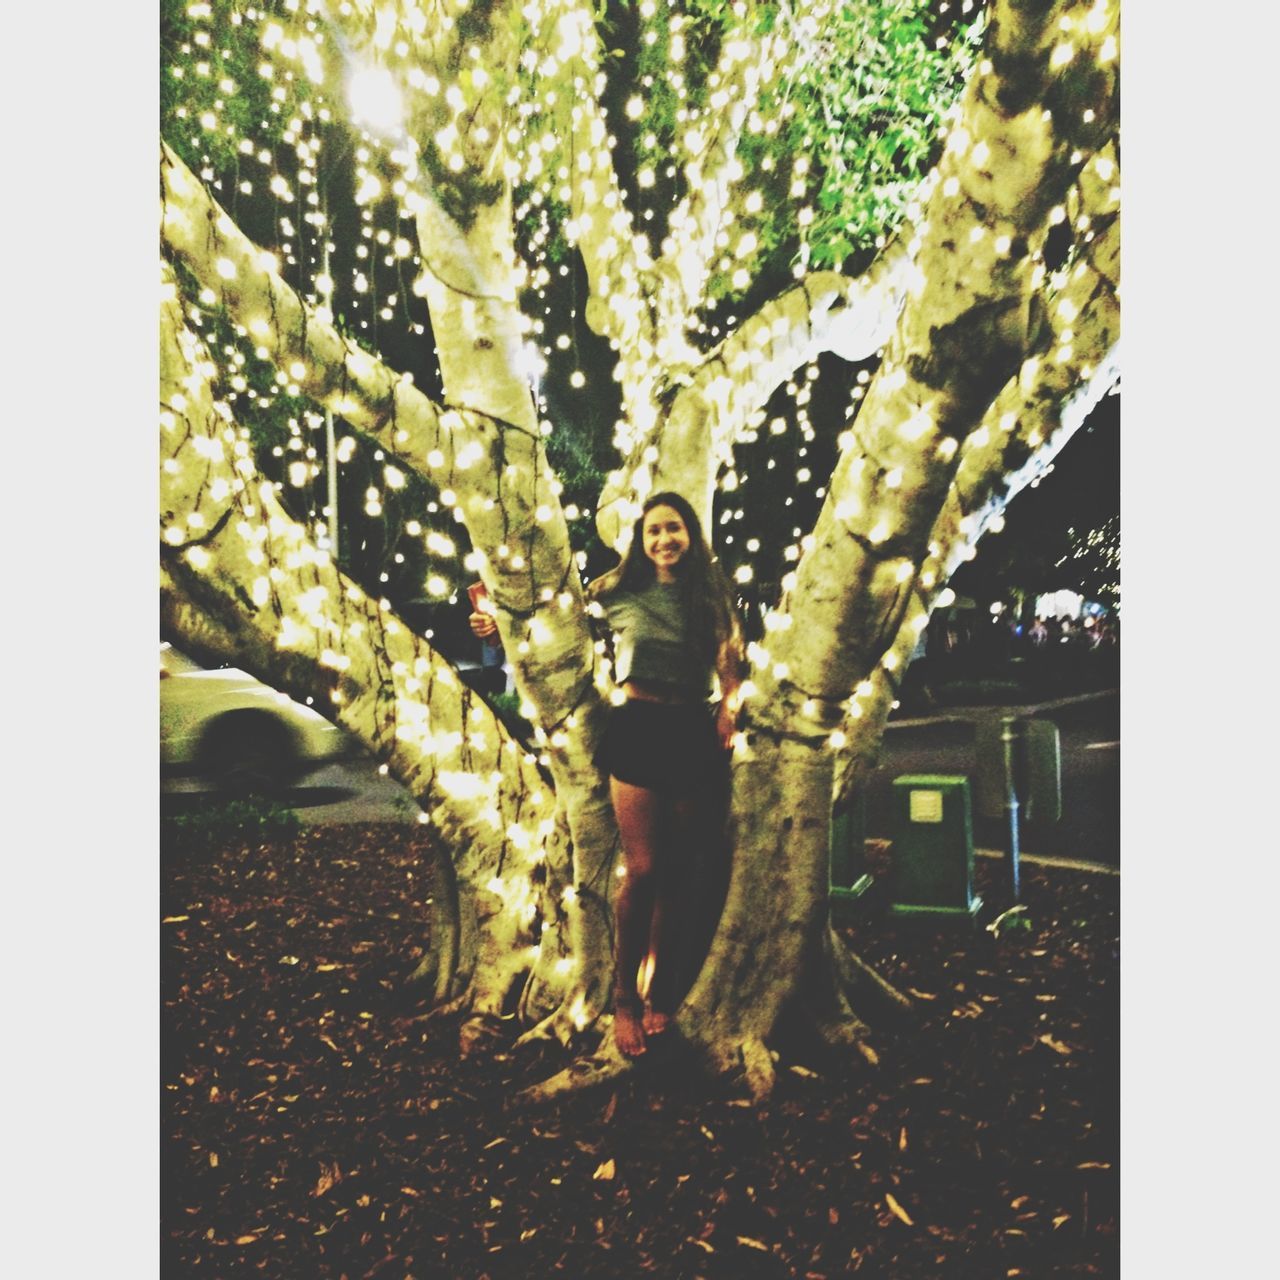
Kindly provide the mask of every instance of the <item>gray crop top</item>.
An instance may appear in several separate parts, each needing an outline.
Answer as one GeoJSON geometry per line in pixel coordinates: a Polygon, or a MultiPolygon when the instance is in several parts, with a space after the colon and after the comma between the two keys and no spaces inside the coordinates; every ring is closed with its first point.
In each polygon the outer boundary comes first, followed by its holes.
{"type": "Polygon", "coordinates": [[[620,685],[631,679],[676,686],[698,697],[711,697],[713,665],[694,653],[689,642],[688,625],[681,602],[678,585],[655,581],[636,591],[618,591],[600,600],[610,627],[615,635],[615,682],[620,685]]]}

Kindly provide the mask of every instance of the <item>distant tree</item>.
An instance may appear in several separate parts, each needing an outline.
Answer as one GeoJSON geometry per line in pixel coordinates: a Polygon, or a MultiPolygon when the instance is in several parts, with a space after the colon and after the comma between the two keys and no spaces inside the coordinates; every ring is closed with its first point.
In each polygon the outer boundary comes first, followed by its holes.
{"type": "MultiPolygon", "coordinates": [[[[166,7],[162,146],[161,600],[165,628],[199,652],[225,656],[320,705],[379,754],[414,794],[453,856],[457,908],[419,974],[478,1024],[517,992],[529,1034],[570,1040],[608,1010],[616,828],[594,756],[610,682],[584,608],[574,510],[548,456],[590,477],[604,446],[557,415],[583,389],[599,418],[616,395],[613,466],[592,513],[601,542],[619,549],[646,493],[674,487],[710,519],[721,549],[749,547],[751,527],[791,530],[779,513],[803,489],[817,514],[776,556],[781,587],[762,622],[733,770],[733,875],[716,938],[676,1025],[712,1072],[736,1075],[758,1096],[774,1079],[770,1045],[784,1019],[873,1057],[857,1006],[868,991],[894,998],[830,930],[826,904],[829,815],[875,751],[902,671],[953,570],[1014,493],[1044,467],[1116,377],[1118,15],[1115,4],[995,0],[982,27],[945,22],[921,2],[580,4],[569,0],[286,0],[243,7],[226,1],[166,7]],[[324,548],[313,513],[256,457],[249,419],[287,399],[308,403],[281,447],[305,461],[324,409],[381,469],[367,502],[379,508],[395,473],[418,478],[421,538],[464,537],[458,552],[487,585],[537,744],[528,752],[396,613],[382,588],[324,548]],[[735,506],[747,447],[772,435],[779,398],[790,401],[779,432],[800,434],[785,486],[752,489],[767,512],[735,506]],[[820,368],[855,362],[842,414],[808,414],[820,368]],[[813,474],[803,450],[834,429],[829,473],[813,474]],[[350,176],[348,221],[328,218],[341,170],[350,176]],[[1053,227],[1069,241],[1050,269],[1043,248],[1053,227]]],[[[606,1043],[590,1071],[572,1067],[534,1092],[540,1097],[626,1068],[606,1043]]]]}

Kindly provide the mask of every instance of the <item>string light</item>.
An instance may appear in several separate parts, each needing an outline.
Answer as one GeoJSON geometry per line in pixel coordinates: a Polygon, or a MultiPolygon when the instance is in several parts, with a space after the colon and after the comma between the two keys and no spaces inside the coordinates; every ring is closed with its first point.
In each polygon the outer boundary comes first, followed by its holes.
{"type": "MultiPolygon", "coordinates": [[[[433,56],[441,31],[415,3],[377,6],[372,33],[348,67],[311,4],[293,4],[274,17],[249,9],[231,18],[250,56],[244,68],[222,76],[211,5],[190,4],[191,46],[169,70],[181,90],[183,143],[198,150],[194,171],[221,196],[262,202],[278,234],[258,266],[292,281],[323,323],[338,317],[369,346],[422,332],[404,305],[432,269],[416,253],[411,229],[424,212],[424,172],[508,176],[522,231],[509,279],[544,311],[523,326],[539,431],[552,430],[540,384],[560,352],[559,385],[595,397],[603,381],[577,348],[580,321],[546,317],[556,292],[580,281],[552,249],[560,232],[586,262],[591,325],[614,345],[620,405],[615,443],[625,463],[611,486],[624,517],[662,477],[662,458],[643,454],[678,384],[672,369],[694,369],[720,336],[744,332],[732,311],[784,236],[795,234],[797,271],[835,261],[835,226],[852,198],[832,184],[852,165],[848,130],[814,127],[827,104],[807,65],[823,25],[867,20],[829,5],[786,11],[768,38],[755,31],[742,4],[725,12],[711,41],[703,17],[640,0],[641,69],[652,80],[624,98],[615,133],[598,103],[608,75],[593,25],[578,5],[532,0],[523,7],[519,66],[500,78],[478,45],[467,46],[446,74],[433,56]],[[327,261],[334,230],[319,198],[322,127],[346,100],[368,132],[354,154],[360,241],[327,261]],[[225,104],[246,73],[266,102],[261,129],[246,137],[225,104]],[[611,159],[628,146],[636,157],[634,186],[619,180],[611,159]],[[659,195],[672,211],[650,238],[636,229],[661,209],[659,195]],[[431,119],[431,128],[404,132],[417,119],[431,119]]],[[[749,351],[745,343],[699,391],[714,417],[739,423],[716,442],[724,561],[738,587],[752,587],[811,552],[798,524],[789,544],[772,547],[742,536],[741,523],[762,480],[783,509],[819,507],[826,470],[812,409],[821,371],[813,360],[765,406],[744,403],[743,384],[764,353],[798,326],[781,314],[749,351]],[[762,463],[734,457],[734,447],[773,440],[780,446],[762,463]]],[[[459,415],[441,414],[440,427],[463,443],[421,453],[440,492],[400,525],[432,567],[416,577],[433,597],[490,563],[483,552],[440,531],[482,519],[495,505],[478,500],[467,472],[486,472],[491,460],[459,415]]],[[[316,372],[300,359],[263,379],[273,319],[244,315],[242,340],[217,353],[207,376],[232,389],[229,412],[238,422],[299,397],[316,372]]],[[[917,472],[897,460],[862,473],[859,440],[846,428],[830,497],[835,518],[877,548],[898,528],[890,497],[918,482],[917,472]]],[[[339,426],[334,459],[372,520],[388,515],[410,478],[339,426]]],[[[275,475],[305,493],[319,477],[321,415],[293,412],[275,475]]],[[[1115,56],[1114,15],[1101,0],[1061,38],[1053,64],[1115,56]]],[[[962,441],[938,428],[935,405],[902,406],[901,444],[950,464],[962,441]]],[[[281,645],[296,646],[331,628],[330,603],[313,599],[281,624],[281,645]]],[[[881,224],[860,234],[862,248],[881,243],[919,184],[918,175],[874,197],[881,224]]],[[[975,170],[990,163],[990,147],[954,116],[947,151],[975,170]]],[[[247,443],[211,490],[223,502],[256,478],[247,443]]],[[[225,304],[216,282],[239,282],[236,261],[222,256],[195,296],[211,313],[225,304]]],[[[453,751],[448,734],[428,730],[409,698],[403,727],[424,749],[453,751]]],[[[440,787],[491,801],[490,785],[463,769],[444,769],[440,787]]],[[[529,547],[486,545],[505,573],[530,569],[529,547]]],[[[544,488],[527,508],[538,526],[557,524],[561,513],[544,488]]],[[[901,364],[881,368],[875,395],[906,388],[908,372],[901,364]]],[[[988,255],[1009,256],[1014,238],[973,228],[988,255]]],[[[1072,363],[1078,335],[1067,329],[1044,363],[1072,363]]],[[[568,615],[575,599],[539,584],[539,599],[568,615]]],[[[851,421],[871,382],[865,368],[847,396],[851,421]]],[[[775,610],[764,618],[768,635],[788,632],[793,615],[775,610]]],[[[1115,163],[1096,154],[1090,163],[1104,184],[1115,178],[1115,163]]],[[[540,619],[528,629],[535,645],[549,641],[555,626],[540,619]]],[[[782,680],[789,668],[761,651],[759,668],[782,680]]],[[[174,396],[161,429],[173,434],[183,407],[174,396]]],[[[256,604],[275,580],[264,572],[251,581],[256,604]]],[[[955,200],[962,187],[954,173],[940,183],[943,197],[955,200]]],[[[320,564],[328,549],[309,543],[297,556],[320,564]]],[[[915,245],[927,233],[920,205],[913,214],[915,245]]],[[[1070,326],[1074,304],[1061,297],[1056,315],[1070,326]]],[[[187,534],[171,524],[161,536],[177,547],[187,534]]],[[[335,401],[339,414],[358,410],[355,394],[335,401]]],[[[904,583],[918,568],[905,560],[892,571],[904,583]]],[[[930,107],[942,118],[951,103],[940,91],[930,107]]],[[[1007,435],[1019,428],[1012,410],[997,425],[1007,435]]],[[[354,351],[347,364],[354,377],[368,372],[354,351]]],[[[264,510],[281,495],[270,487],[259,497],[264,510]]],[[[314,503],[304,527],[324,527],[314,503]]],[[[1027,362],[1023,381],[1038,377],[1039,364],[1027,362]]],[[[355,12],[339,5],[338,27],[355,12]]]]}

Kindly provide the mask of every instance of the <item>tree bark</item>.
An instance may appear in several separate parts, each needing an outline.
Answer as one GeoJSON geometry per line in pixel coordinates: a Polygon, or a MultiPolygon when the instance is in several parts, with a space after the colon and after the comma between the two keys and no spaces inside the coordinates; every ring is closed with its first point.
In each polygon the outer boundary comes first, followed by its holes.
{"type": "MultiPolygon", "coordinates": [[[[744,744],[735,755],[733,811],[737,822],[731,890],[710,956],[678,1019],[681,1030],[716,1067],[741,1073],[754,1093],[769,1084],[757,1054],[802,981],[812,986],[815,969],[805,961],[803,939],[818,936],[826,905],[827,835],[834,780],[833,748],[844,747],[842,724],[858,689],[926,613],[912,595],[957,468],[959,448],[1040,336],[1031,303],[1038,281],[1034,261],[1053,207],[1065,197],[1083,162],[1077,129],[1051,130],[1046,104],[1061,92],[1054,33],[1067,7],[999,5],[994,13],[988,60],[969,87],[924,218],[915,262],[929,289],[912,293],[839,462],[814,532],[766,645],[755,653],[754,691],[745,704],[744,744]],[[998,176],[984,167],[987,154],[1001,153],[998,176]],[[770,822],[743,823],[745,815],[770,812],[770,822]]],[[[1106,75],[1089,83],[1108,120],[1116,86],[1106,75]]],[[[883,717],[877,713],[870,734],[883,731],[883,717]]]]}
{"type": "Polygon", "coordinates": [[[260,478],[227,411],[214,397],[205,345],[184,321],[168,274],[161,314],[161,505],[162,621],[169,633],[203,653],[215,649],[275,686],[314,703],[383,759],[427,812],[435,837],[453,851],[459,888],[474,905],[476,949],[472,955],[438,956],[437,989],[452,991],[469,979],[480,1007],[499,1007],[516,975],[529,966],[530,926],[536,903],[528,888],[528,872],[549,854],[554,797],[537,772],[535,761],[431,647],[341,572],[279,504],[269,483],[260,478]]]}
{"type": "MultiPolygon", "coordinates": [[[[602,531],[611,543],[626,530],[634,503],[658,483],[681,489],[708,515],[715,472],[778,381],[826,346],[889,342],[881,368],[847,431],[819,519],[754,660],[733,775],[733,864],[728,899],[707,960],[675,1022],[712,1072],[736,1074],[757,1097],[773,1085],[770,1039],[790,1016],[823,1040],[874,1057],[857,1011],[864,997],[901,1007],[901,999],[848,955],[826,918],[831,801],[880,737],[900,673],[947,575],[1000,507],[1051,456],[1114,376],[1116,223],[1104,168],[1091,159],[1115,128],[1114,12],[1100,7],[996,0],[985,59],[969,86],[918,222],[863,283],[845,284],[822,272],[774,301],[698,364],[686,335],[734,180],[737,131],[770,57],[765,41],[734,64],[734,90],[657,267],[646,274],[621,204],[596,221],[586,181],[575,189],[576,231],[594,284],[590,321],[618,342],[628,424],[618,440],[628,459],[600,503],[602,531]],[[1063,279],[1046,283],[1040,245],[1060,202],[1092,220],[1063,279]],[[601,301],[612,271],[628,276],[616,307],[601,301]]],[[[610,904],[617,831],[594,757],[604,707],[582,592],[532,396],[523,378],[504,90],[516,64],[507,6],[448,6],[469,35],[411,32],[415,11],[359,3],[376,53],[402,37],[450,71],[468,112],[420,103],[432,133],[413,181],[424,279],[448,402],[440,407],[319,320],[166,147],[161,162],[164,243],[290,377],[289,389],[328,405],[434,483],[469,532],[554,788],[422,641],[339,572],[278,505],[210,389],[211,362],[169,298],[163,327],[162,550],[166,615],[175,631],[194,636],[201,611],[249,670],[323,702],[407,782],[456,851],[459,896],[474,893],[479,927],[467,946],[469,911],[446,930],[473,971],[473,1009],[494,1013],[531,965],[521,1010],[547,1018],[532,1033],[567,1039],[604,1009],[611,971],[610,904]],[[542,946],[535,956],[526,927],[539,904],[529,874],[545,859],[542,946]],[[461,67],[465,42],[497,76],[489,86],[461,67]]],[[[598,1058],[547,1083],[542,1096],[625,1071],[607,1040],[598,1058]]],[[[578,13],[566,12],[555,36],[598,84],[578,13]]],[[[588,146],[603,150],[604,117],[594,102],[574,119],[588,146]]],[[[616,175],[594,155],[583,172],[616,195],[616,175]]]]}

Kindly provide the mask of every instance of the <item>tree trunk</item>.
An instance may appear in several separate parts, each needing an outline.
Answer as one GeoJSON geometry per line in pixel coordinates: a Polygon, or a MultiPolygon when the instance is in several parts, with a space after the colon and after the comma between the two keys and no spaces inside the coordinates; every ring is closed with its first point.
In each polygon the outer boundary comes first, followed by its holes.
{"type": "Polygon", "coordinates": [[[224,409],[213,400],[204,345],[185,323],[172,293],[161,312],[161,617],[168,632],[203,654],[215,649],[272,684],[316,704],[389,764],[429,816],[435,836],[453,852],[460,890],[474,905],[474,953],[450,955],[451,926],[431,943],[444,946],[433,965],[436,989],[452,993],[469,980],[478,1008],[499,1009],[516,975],[528,967],[534,901],[527,888],[529,870],[554,850],[553,796],[537,772],[535,761],[430,646],[341,573],[279,504],[269,483],[262,482],[224,409]]]}
{"type": "MultiPolygon", "coordinates": [[[[855,342],[889,345],[863,405],[847,429],[819,519],[758,647],[733,768],[731,887],[710,953],[675,1023],[712,1072],[737,1074],[758,1097],[773,1083],[769,1041],[791,1017],[824,1041],[873,1055],[857,1011],[864,1000],[902,1003],[847,953],[827,921],[829,819],[834,792],[852,784],[882,732],[901,672],[948,574],[1013,491],[1053,454],[1113,376],[1116,212],[1102,167],[1086,168],[1115,125],[1115,15],[1110,9],[1001,0],[993,6],[985,59],[970,84],[917,223],[856,288],[824,272],[774,300],[698,364],[687,331],[702,305],[707,263],[735,194],[737,137],[773,55],[749,30],[724,46],[727,110],[685,168],[691,183],[655,265],[634,240],[607,157],[599,105],[571,116],[575,135],[597,151],[573,171],[569,198],[592,289],[587,318],[617,343],[627,420],[617,438],[627,460],[600,500],[602,532],[613,543],[652,484],[673,485],[709,515],[715,473],[788,366],[855,342]],[[1059,204],[1072,206],[1078,251],[1063,279],[1046,281],[1041,245],[1059,204]]],[[[421,106],[423,172],[413,177],[423,277],[448,403],[439,407],[315,316],[166,147],[162,159],[164,241],[305,394],[341,413],[446,493],[469,533],[555,789],[432,650],[338,571],[278,504],[210,390],[211,361],[169,298],[163,327],[162,504],[165,619],[176,632],[195,638],[202,614],[243,665],[284,688],[312,696],[391,764],[455,851],[459,897],[476,905],[442,924],[436,990],[458,991],[446,970],[471,971],[469,1008],[494,1013],[532,965],[520,1006],[539,1034],[567,1039],[604,1009],[611,976],[611,901],[617,838],[604,780],[593,763],[604,707],[579,578],[520,353],[523,344],[508,169],[506,92],[517,58],[508,5],[452,6],[489,76],[460,75],[462,29],[411,33],[412,15],[358,1],[375,53],[401,37],[454,82],[421,106]],[[527,925],[540,905],[544,934],[535,955],[527,925]],[[540,894],[530,879],[539,862],[547,868],[540,894]]],[[[565,10],[548,36],[560,56],[584,66],[583,93],[599,94],[595,44],[580,38],[583,15],[565,10]]],[[[543,1097],[626,1070],[607,1038],[602,1053],[533,1091],[543,1097]]]]}

